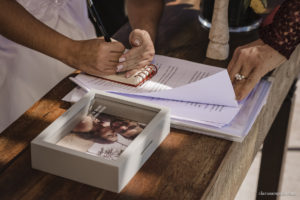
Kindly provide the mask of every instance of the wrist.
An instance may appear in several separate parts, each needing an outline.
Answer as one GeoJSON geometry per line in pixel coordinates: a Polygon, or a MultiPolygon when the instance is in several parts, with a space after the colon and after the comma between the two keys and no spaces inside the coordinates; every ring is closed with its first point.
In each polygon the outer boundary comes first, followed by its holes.
{"type": "Polygon", "coordinates": [[[80,43],[81,42],[70,39],[67,39],[62,45],[61,54],[60,52],[59,57],[58,59],[62,61],[64,63],[72,67],[77,69],[76,64],[77,57],[80,47],[79,48],[80,43]]]}

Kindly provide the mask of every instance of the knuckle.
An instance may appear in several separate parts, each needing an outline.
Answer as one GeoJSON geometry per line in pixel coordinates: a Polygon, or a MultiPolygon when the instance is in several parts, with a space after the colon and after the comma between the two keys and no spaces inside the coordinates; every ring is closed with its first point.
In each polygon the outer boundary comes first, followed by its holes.
{"type": "Polygon", "coordinates": [[[241,51],[242,49],[242,47],[240,46],[236,48],[235,51],[237,53],[241,51]]]}
{"type": "Polygon", "coordinates": [[[256,55],[259,60],[261,61],[265,59],[264,56],[264,55],[257,53],[256,55]]]}
{"type": "Polygon", "coordinates": [[[240,49],[241,56],[242,55],[247,55],[247,49],[240,49]]]}
{"type": "Polygon", "coordinates": [[[155,51],[154,50],[149,52],[149,56],[152,57],[155,55],[155,51]]]}
{"type": "Polygon", "coordinates": [[[236,57],[240,54],[241,50],[239,46],[237,49],[236,48],[233,54],[233,57],[236,57]]]}
{"type": "Polygon", "coordinates": [[[132,38],[133,36],[142,35],[142,30],[140,29],[134,29],[131,34],[132,38]]]}

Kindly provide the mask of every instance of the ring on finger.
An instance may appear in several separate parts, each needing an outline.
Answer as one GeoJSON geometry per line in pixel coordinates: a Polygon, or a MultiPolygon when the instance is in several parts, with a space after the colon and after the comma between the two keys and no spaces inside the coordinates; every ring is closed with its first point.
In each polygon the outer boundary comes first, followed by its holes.
{"type": "Polygon", "coordinates": [[[238,73],[236,74],[235,75],[235,80],[240,81],[247,78],[246,77],[246,76],[243,75],[239,73],[238,73]]]}

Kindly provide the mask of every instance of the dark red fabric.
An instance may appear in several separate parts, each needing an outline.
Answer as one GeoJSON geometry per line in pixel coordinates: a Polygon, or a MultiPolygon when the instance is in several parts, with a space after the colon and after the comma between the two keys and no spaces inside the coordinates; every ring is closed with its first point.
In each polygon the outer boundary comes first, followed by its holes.
{"type": "Polygon", "coordinates": [[[268,15],[263,21],[261,25],[263,27],[268,25],[272,23],[273,21],[273,19],[275,15],[280,7],[280,5],[278,5],[278,6],[274,8],[272,12],[269,14],[268,15]]]}
{"type": "Polygon", "coordinates": [[[266,26],[260,28],[259,33],[261,39],[288,59],[300,41],[300,0],[286,0],[282,4],[278,10],[275,15],[272,23],[266,26]]]}

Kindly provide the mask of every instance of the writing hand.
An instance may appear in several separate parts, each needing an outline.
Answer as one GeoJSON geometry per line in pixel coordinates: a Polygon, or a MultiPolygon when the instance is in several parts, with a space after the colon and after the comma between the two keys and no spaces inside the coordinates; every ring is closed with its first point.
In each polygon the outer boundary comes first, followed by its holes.
{"type": "Polygon", "coordinates": [[[235,51],[227,69],[234,88],[237,100],[241,100],[245,98],[265,74],[277,67],[287,59],[274,49],[268,45],[263,42],[262,40],[258,39],[258,40],[243,46],[238,47],[235,51]],[[236,74],[240,74],[246,77],[241,80],[236,80],[235,77],[236,74]]]}
{"type": "Polygon", "coordinates": [[[88,40],[78,41],[75,42],[76,44],[72,46],[74,48],[70,51],[74,52],[72,54],[66,61],[67,64],[75,68],[85,72],[89,74],[97,76],[115,74],[117,65],[119,62],[119,57],[124,53],[125,47],[119,42],[115,41],[109,42],[105,42],[104,38],[100,36],[100,38],[88,40]]]}
{"type": "Polygon", "coordinates": [[[136,71],[136,69],[142,68],[146,65],[150,64],[153,59],[155,52],[152,40],[148,32],[143,30],[137,29],[136,29],[131,32],[129,37],[129,41],[132,47],[129,51],[126,52],[120,57],[119,62],[120,62],[117,67],[118,68],[118,72],[128,71],[125,76],[128,77],[132,76],[136,71]]]}

